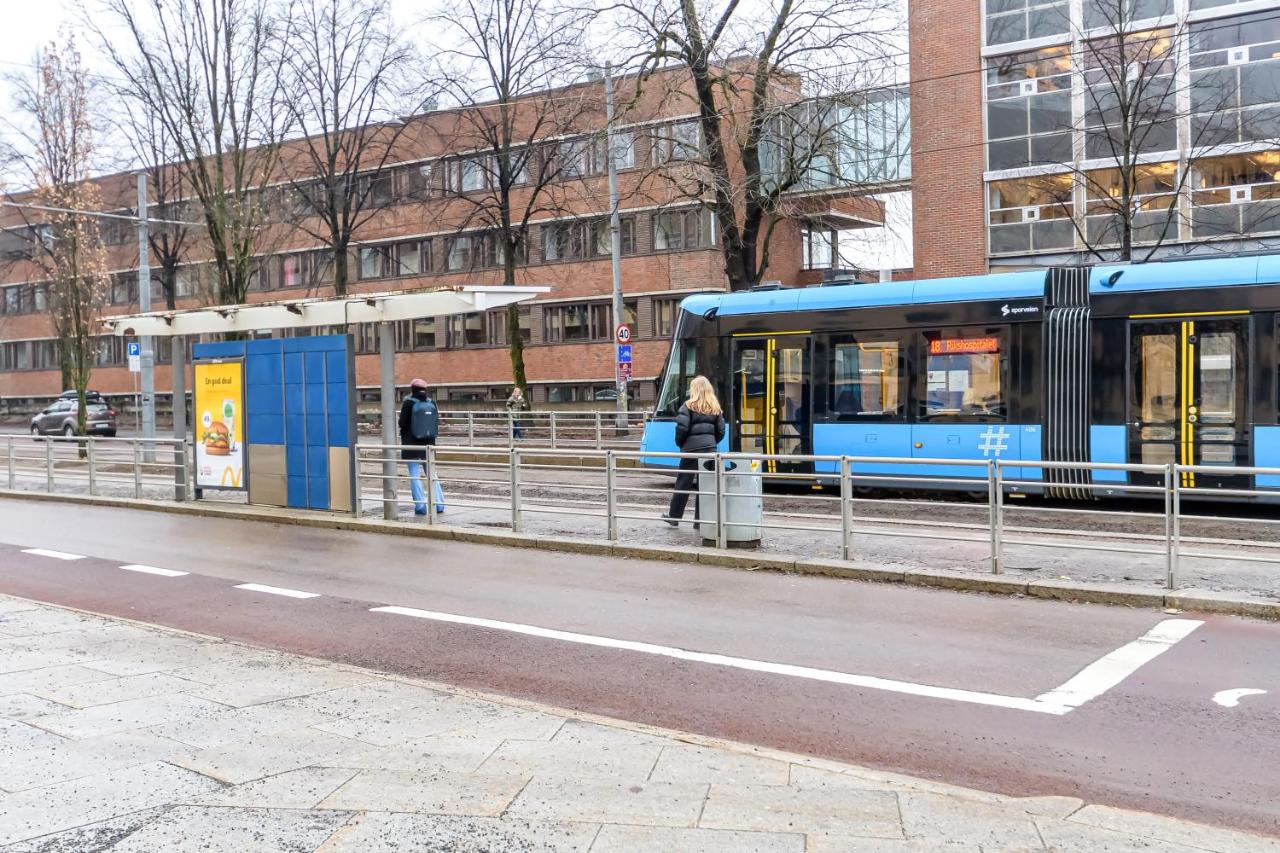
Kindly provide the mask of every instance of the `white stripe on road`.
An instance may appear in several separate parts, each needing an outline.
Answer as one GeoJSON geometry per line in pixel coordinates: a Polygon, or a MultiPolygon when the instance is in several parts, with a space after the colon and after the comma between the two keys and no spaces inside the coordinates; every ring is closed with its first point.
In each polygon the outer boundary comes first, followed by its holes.
{"type": "Polygon", "coordinates": [[[252,583],[248,583],[235,586],[236,589],[276,595],[299,599],[305,599],[319,597],[319,594],[312,593],[283,588],[252,583]]]}
{"type": "Polygon", "coordinates": [[[188,572],[178,571],[145,565],[131,564],[118,567],[123,570],[166,577],[175,577],[186,576],[188,572]]]}
{"type": "Polygon", "coordinates": [[[371,607],[371,612],[386,613],[491,629],[530,636],[667,657],[687,661],[925,697],[1056,715],[1064,715],[1117,684],[1134,671],[1202,624],[1191,620],[1164,620],[1140,639],[1104,657],[1059,688],[1034,699],[914,683],[870,676],[693,651],[673,647],[557,630],[522,624],[397,606],[371,607]]]}
{"type": "Polygon", "coordinates": [[[1202,625],[1203,621],[1184,619],[1168,619],[1160,622],[1140,638],[1113,651],[1088,666],[1061,686],[1038,697],[1037,701],[1060,705],[1069,709],[1078,707],[1116,687],[1140,668],[1170,648],[1202,625]]]}
{"type": "Polygon", "coordinates": [[[36,548],[24,549],[21,553],[67,561],[84,559],[83,555],[74,554],[65,552],[36,548]]]}

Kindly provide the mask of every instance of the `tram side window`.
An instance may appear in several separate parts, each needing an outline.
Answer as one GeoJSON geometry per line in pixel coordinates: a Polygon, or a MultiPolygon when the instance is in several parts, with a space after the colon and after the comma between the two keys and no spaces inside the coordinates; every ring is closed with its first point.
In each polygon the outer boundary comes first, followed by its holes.
{"type": "Polygon", "coordinates": [[[831,412],[840,417],[880,417],[901,415],[902,410],[901,378],[903,371],[900,343],[895,341],[861,342],[836,340],[832,347],[831,412]]]}
{"type": "Polygon", "coordinates": [[[955,335],[938,333],[926,335],[927,349],[927,379],[924,412],[925,417],[946,416],[1004,416],[1007,410],[1002,388],[1001,341],[997,334],[969,335],[955,335]]]}

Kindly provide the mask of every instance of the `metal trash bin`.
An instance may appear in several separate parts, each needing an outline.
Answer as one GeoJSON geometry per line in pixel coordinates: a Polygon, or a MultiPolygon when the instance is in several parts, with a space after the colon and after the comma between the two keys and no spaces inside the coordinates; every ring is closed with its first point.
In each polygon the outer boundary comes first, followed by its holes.
{"type": "MultiPolygon", "coordinates": [[[[728,548],[757,548],[762,538],[763,510],[761,465],[758,460],[742,461],[725,459],[722,483],[726,516],[725,541],[728,548]]],[[[716,531],[719,516],[716,495],[715,460],[704,460],[699,473],[698,494],[700,527],[704,543],[714,546],[717,540],[716,531]]]]}

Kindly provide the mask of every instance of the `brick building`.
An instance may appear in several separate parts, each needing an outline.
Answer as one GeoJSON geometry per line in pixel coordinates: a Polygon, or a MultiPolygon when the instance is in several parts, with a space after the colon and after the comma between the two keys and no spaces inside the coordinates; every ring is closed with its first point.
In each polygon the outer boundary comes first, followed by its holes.
{"type": "MultiPolygon", "coordinates": [[[[590,401],[613,384],[609,210],[603,134],[603,82],[589,80],[579,86],[542,94],[524,103],[532,116],[540,98],[582,101],[573,133],[537,141],[538,155],[564,158],[553,211],[532,218],[516,283],[550,285],[551,293],[524,309],[525,358],[534,405],[590,401]]],[[[699,130],[683,83],[661,74],[638,89],[634,77],[615,82],[620,118],[616,132],[622,235],[622,274],[627,320],[634,329],[635,398],[642,404],[653,398],[679,300],[689,293],[727,288],[713,216],[695,199],[677,190],[670,175],[700,150],[699,130]]],[[[485,191],[487,162],[460,111],[439,110],[406,119],[389,168],[379,172],[373,194],[378,209],[358,231],[349,259],[352,293],[462,284],[501,283],[501,256],[490,234],[473,225],[475,205],[467,194],[485,191]]],[[[503,312],[403,322],[397,329],[397,377],[405,384],[413,375],[427,378],[445,401],[501,400],[510,389],[511,370],[503,312]]],[[[0,271],[0,403],[21,410],[61,391],[57,355],[35,266],[22,259],[36,233],[10,210],[0,222],[0,255],[7,259],[0,271]]],[[[877,223],[883,210],[877,202],[817,181],[795,196],[774,232],[766,277],[790,285],[813,283],[836,262],[837,231],[877,223]]],[[[284,200],[264,243],[249,301],[332,294],[332,258],[295,225],[305,210],[284,200]]],[[[113,272],[110,315],[137,311],[136,231],[128,221],[103,221],[113,272]]],[[[107,395],[132,392],[122,340],[104,337],[91,386],[107,395]]],[[[178,308],[210,303],[199,242],[176,277],[178,308]]],[[[377,394],[376,329],[351,327],[356,340],[358,384],[377,394]]],[[[108,209],[130,214],[134,206],[134,176],[123,173],[98,180],[108,209]]],[[[155,382],[162,402],[169,383],[167,341],[159,341],[155,382]]],[[[177,205],[151,214],[200,218],[194,207],[177,205]]],[[[164,306],[162,288],[153,270],[153,306],[164,306]]]]}
{"type": "Polygon", "coordinates": [[[1105,258],[1118,242],[1114,212],[1119,160],[1106,138],[1123,124],[1104,115],[1109,83],[1096,58],[1118,29],[1126,31],[1143,66],[1124,70],[1125,81],[1147,80],[1142,93],[1164,120],[1144,134],[1137,154],[1133,230],[1140,256],[1159,242],[1154,257],[1255,250],[1276,246],[1280,239],[1280,3],[1276,0],[912,0],[909,5],[912,119],[914,262],[917,277],[973,274],[1047,264],[1089,262],[1094,248],[1105,258]]]}

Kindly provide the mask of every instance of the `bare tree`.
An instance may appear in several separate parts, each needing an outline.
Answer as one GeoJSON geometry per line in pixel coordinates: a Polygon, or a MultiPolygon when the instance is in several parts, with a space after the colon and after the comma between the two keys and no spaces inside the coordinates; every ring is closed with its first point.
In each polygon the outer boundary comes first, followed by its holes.
{"type": "Polygon", "coordinates": [[[427,101],[422,92],[412,95],[405,90],[416,55],[394,30],[388,0],[297,0],[291,16],[291,37],[279,43],[286,83],[280,87],[281,109],[304,138],[285,147],[282,168],[293,192],[298,227],[313,238],[324,242],[332,256],[332,282],[337,294],[345,294],[350,279],[348,249],[357,229],[392,198],[390,165],[406,123],[397,117],[419,112],[427,101]]]}
{"type": "MultiPolygon", "coordinates": [[[[448,197],[465,210],[458,223],[459,230],[478,228],[485,231],[479,250],[497,255],[505,285],[515,285],[517,270],[528,250],[530,222],[537,216],[563,214],[573,193],[581,191],[581,182],[566,180],[586,175],[582,165],[590,154],[591,138],[586,134],[603,126],[603,100],[587,86],[578,86],[586,69],[583,17],[551,0],[464,0],[444,5],[432,20],[445,32],[442,41],[458,45],[443,52],[445,71],[440,75],[444,91],[456,107],[454,124],[444,127],[454,148],[475,153],[446,163],[440,185],[448,197]]],[[[527,384],[517,304],[507,308],[506,329],[514,384],[524,390],[527,384]]]]}
{"type": "Polygon", "coordinates": [[[131,154],[132,165],[147,175],[149,219],[159,220],[148,225],[149,248],[158,265],[158,275],[167,309],[174,310],[178,295],[178,271],[197,238],[191,227],[181,223],[187,221],[189,206],[183,203],[187,195],[183,181],[184,170],[177,166],[176,147],[155,115],[133,99],[128,89],[118,92],[123,108],[121,126],[131,154]]]}
{"type": "Polygon", "coordinates": [[[31,192],[24,195],[22,213],[32,237],[27,257],[44,283],[46,309],[55,334],[64,385],[77,391],[78,407],[76,433],[84,435],[86,419],[86,390],[97,357],[101,315],[108,300],[108,255],[101,237],[97,214],[103,202],[96,184],[91,181],[95,154],[88,76],[72,37],[68,36],[62,45],[51,44],[38,53],[33,73],[13,78],[20,144],[6,152],[23,167],[31,192]]]}
{"type": "MultiPolygon", "coordinates": [[[[1084,6],[1084,20],[1073,27],[1074,41],[1081,46],[1073,57],[1063,49],[1056,86],[1064,105],[1069,94],[1069,74],[1073,64],[1083,83],[1084,115],[1072,117],[1070,107],[1063,107],[1056,122],[1060,146],[1046,146],[1044,165],[1062,165],[1029,182],[1036,204],[1056,208],[1071,223],[1085,254],[1097,260],[1149,261],[1165,244],[1179,239],[1179,227],[1188,206],[1183,202],[1201,161],[1210,153],[1223,154],[1223,144],[1237,141],[1218,132],[1224,119],[1233,120],[1238,86],[1182,67],[1190,28],[1186,23],[1154,30],[1138,25],[1139,4],[1129,0],[1089,0],[1084,6]],[[1083,151],[1072,151],[1072,135],[1083,135],[1083,151]],[[1077,210],[1076,186],[1084,191],[1084,211],[1077,210]]],[[[1011,57],[1007,64],[1017,66],[1022,57],[1011,57]]],[[[1046,88],[1033,77],[1032,87],[1046,88]]]]}
{"type": "Polygon", "coordinates": [[[152,117],[173,149],[182,186],[196,198],[217,277],[215,299],[223,303],[243,303],[251,286],[261,242],[269,220],[267,197],[260,189],[275,177],[280,143],[287,127],[279,111],[280,51],[273,48],[283,29],[275,0],[142,0],[99,0],[110,23],[100,25],[91,17],[85,16],[102,49],[138,104],[152,117]]]}
{"type": "Polygon", "coordinates": [[[619,25],[637,37],[646,80],[657,70],[677,67],[685,72],[698,132],[682,158],[687,168],[667,172],[686,197],[704,203],[714,214],[730,288],[739,289],[758,284],[769,261],[769,246],[774,227],[786,214],[787,195],[812,179],[816,162],[833,171],[840,162],[829,155],[843,137],[842,109],[857,105],[858,93],[887,82],[870,70],[886,70],[895,11],[886,0],[780,0],[762,7],[731,0],[695,4],[692,0],[619,0],[619,25]],[[823,98],[806,99],[803,89],[807,86],[823,98]]]}

